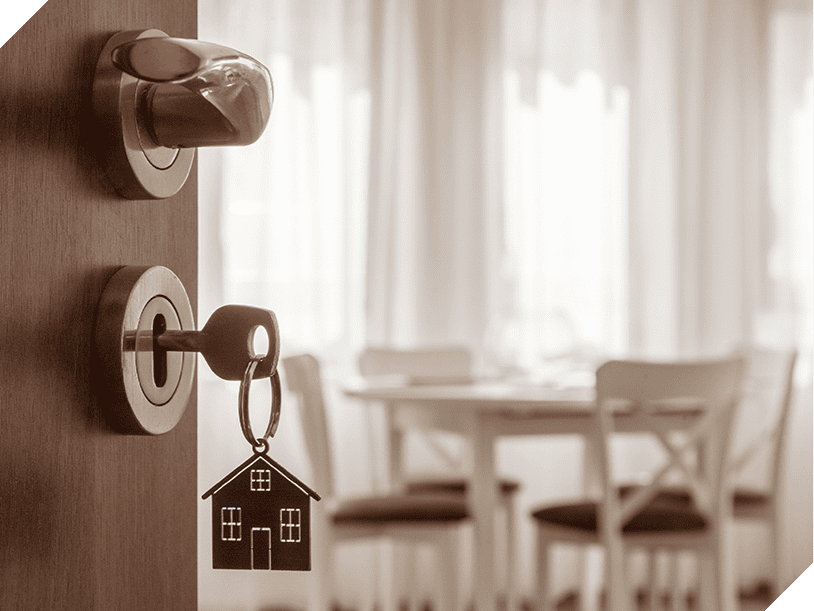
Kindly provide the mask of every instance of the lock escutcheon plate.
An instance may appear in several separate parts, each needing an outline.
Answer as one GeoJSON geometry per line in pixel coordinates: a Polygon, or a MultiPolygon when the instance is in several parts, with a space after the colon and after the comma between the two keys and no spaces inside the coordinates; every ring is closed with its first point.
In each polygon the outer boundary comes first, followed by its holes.
{"type": "Polygon", "coordinates": [[[99,375],[99,392],[108,419],[112,426],[123,433],[159,435],[172,430],[183,415],[192,392],[196,357],[194,352],[165,353],[164,383],[156,379],[152,337],[156,316],[162,315],[167,329],[194,330],[194,320],[190,303],[183,285],[171,270],[161,266],[149,267],[128,266],[121,269],[111,278],[104,290],[98,306],[94,343],[99,375]]]}

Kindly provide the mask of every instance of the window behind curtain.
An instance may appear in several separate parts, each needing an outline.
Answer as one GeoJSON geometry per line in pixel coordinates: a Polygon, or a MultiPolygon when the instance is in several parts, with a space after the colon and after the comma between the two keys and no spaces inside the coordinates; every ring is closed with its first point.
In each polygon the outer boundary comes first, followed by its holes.
{"type": "Polygon", "coordinates": [[[533,105],[523,100],[518,74],[508,70],[505,84],[506,130],[506,263],[504,269],[510,287],[504,309],[507,322],[499,332],[502,357],[525,369],[538,369],[545,360],[570,358],[590,364],[607,354],[623,352],[627,348],[626,306],[628,94],[622,86],[609,89],[595,72],[581,71],[572,82],[564,82],[548,71],[538,73],[537,99],[533,105]]]}

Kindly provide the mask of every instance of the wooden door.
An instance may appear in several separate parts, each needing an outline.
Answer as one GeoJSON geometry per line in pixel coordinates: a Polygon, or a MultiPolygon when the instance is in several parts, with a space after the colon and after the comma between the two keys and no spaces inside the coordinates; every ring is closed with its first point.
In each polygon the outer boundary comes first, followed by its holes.
{"type": "Polygon", "coordinates": [[[157,28],[173,36],[196,38],[197,0],[50,0],[0,51],[0,610],[192,610],[196,608],[196,421],[195,396],[176,429],[160,437],[126,436],[110,431],[94,391],[91,351],[95,307],[106,282],[121,265],[163,265],[173,270],[185,285],[195,310],[197,302],[197,169],[177,196],[161,201],[123,201],[108,184],[93,154],[94,125],[89,112],[94,65],[107,38],[118,30],[157,28]]]}

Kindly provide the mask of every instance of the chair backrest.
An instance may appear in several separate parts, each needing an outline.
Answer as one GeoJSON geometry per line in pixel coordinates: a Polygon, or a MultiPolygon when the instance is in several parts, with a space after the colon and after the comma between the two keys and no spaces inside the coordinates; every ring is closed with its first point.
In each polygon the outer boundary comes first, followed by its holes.
{"type": "Polygon", "coordinates": [[[747,370],[742,402],[738,412],[733,443],[733,451],[730,466],[730,475],[739,483],[772,494],[776,493],[784,456],[793,386],[793,382],[797,351],[793,349],[754,348],[747,353],[747,370]]]}
{"type": "Polygon", "coordinates": [[[309,353],[281,359],[288,389],[299,396],[299,412],[307,450],[312,464],[314,488],[327,498],[335,493],[334,483],[333,462],[321,374],[319,361],[309,353]]]}
{"type": "Polygon", "coordinates": [[[365,349],[360,355],[358,363],[360,373],[364,376],[399,374],[430,382],[434,379],[443,379],[466,378],[472,374],[472,354],[470,349],[462,346],[447,346],[410,349],[402,349],[373,347],[365,349]]]}
{"type": "Polygon", "coordinates": [[[745,367],[744,358],[739,357],[719,360],[662,363],[635,361],[610,361],[601,366],[596,373],[597,414],[597,440],[604,491],[603,510],[608,528],[618,530],[658,494],[675,483],[670,478],[677,470],[687,486],[698,510],[710,521],[716,520],[727,497],[724,482],[733,417],[739,398],[745,367]],[[650,483],[622,500],[606,491],[616,491],[612,477],[609,437],[622,422],[625,431],[649,433],[656,437],[666,451],[667,463],[655,473],[650,483]],[[691,425],[677,434],[679,418],[671,418],[677,410],[690,416],[691,425]],[[615,417],[613,411],[624,410],[624,417],[615,417]]]}

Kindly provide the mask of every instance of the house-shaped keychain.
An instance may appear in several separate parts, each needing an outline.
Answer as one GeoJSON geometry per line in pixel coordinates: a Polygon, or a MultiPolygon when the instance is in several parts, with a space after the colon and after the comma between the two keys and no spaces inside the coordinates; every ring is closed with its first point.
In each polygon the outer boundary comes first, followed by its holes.
{"type": "Polygon", "coordinates": [[[212,497],[213,569],[310,570],[310,499],[320,500],[320,496],[266,454],[256,453],[205,493],[202,498],[212,497]]]}

